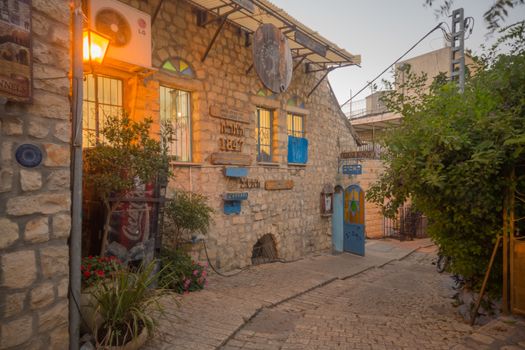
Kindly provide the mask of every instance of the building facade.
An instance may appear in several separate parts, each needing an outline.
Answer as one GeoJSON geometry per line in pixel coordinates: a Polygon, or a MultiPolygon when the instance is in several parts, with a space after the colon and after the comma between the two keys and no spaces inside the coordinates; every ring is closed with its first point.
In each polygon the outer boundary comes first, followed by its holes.
{"type": "MultiPolygon", "coordinates": [[[[213,222],[205,238],[211,260],[217,268],[228,270],[256,263],[255,248],[270,240],[275,250],[275,258],[294,259],[332,246],[332,229],[330,196],[336,187],[345,188],[355,180],[340,174],[339,153],[356,147],[356,139],[349,121],[342,112],[326,78],[329,69],[359,64],[359,58],[338,47],[264,0],[231,2],[218,1],[222,6],[213,6],[214,1],[167,0],[163,1],[113,0],[93,0],[84,2],[88,29],[96,19],[90,12],[96,5],[124,11],[123,17],[110,12],[100,16],[115,34],[111,39],[106,59],[100,64],[92,61],[84,65],[82,145],[86,148],[94,145],[107,116],[127,112],[133,120],[153,119],[153,134],[159,135],[162,123],[169,123],[175,128],[175,138],[169,145],[173,177],[168,184],[167,197],[180,190],[192,191],[206,196],[214,210],[213,222]],[[255,5],[255,23],[279,20],[291,25],[285,31],[292,49],[292,78],[286,90],[275,94],[263,85],[254,68],[253,33],[245,18],[251,14],[250,2],[255,5]],[[125,52],[125,42],[138,33],[151,38],[148,49],[125,52]],[[223,10],[227,4],[238,16],[228,17],[223,10]],[[148,15],[151,27],[140,19],[143,13],[148,15]]],[[[0,103],[0,349],[64,349],[68,347],[68,308],[75,308],[68,300],[70,262],[68,243],[71,227],[71,161],[72,151],[71,98],[74,94],[71,79],[73,16],[68,2],[53,0],[19,0],[5,2],[33,9],[24,29],[30,32],[32,51],[28,72],[32,72],[32,100],[17,103],[2,97],[0,103]],[[28,149],[29,160],[19,153],[28,149]]],[[[27,60],[17,56],[24,65],[27,60]]]]}

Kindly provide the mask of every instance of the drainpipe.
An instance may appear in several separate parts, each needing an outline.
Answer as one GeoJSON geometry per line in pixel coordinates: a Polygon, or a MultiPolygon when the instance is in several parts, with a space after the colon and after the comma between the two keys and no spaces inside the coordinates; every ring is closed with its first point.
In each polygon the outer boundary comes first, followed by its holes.
{"type": "Polygon", "coordinates": [[[69,245],[70,260],[69,267],[70,274],[69,289],[69,350],[79,350],[80,301],[81,281],[81,235],[82,213],[82,111],[83,89],[83,37],[82,33],[83,29],[83,17],[81,0],[73,0],[72,57],[72,154],[72,205],[71,209],[72,223],[69,245]]]}

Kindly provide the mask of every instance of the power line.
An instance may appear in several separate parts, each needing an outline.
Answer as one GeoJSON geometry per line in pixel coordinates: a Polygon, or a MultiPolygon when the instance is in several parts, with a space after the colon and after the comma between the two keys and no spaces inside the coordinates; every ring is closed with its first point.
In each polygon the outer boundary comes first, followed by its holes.
{"type": "Polygon", "coordinates": [[[446,24],[444,23],[446,22],[441,22],[421,38],[404,53],[395,61],[391,64],[379,74],[372,80],[370,81],[361,89],[354,95],[340,106],[341,108],[351,101],[358,95],[363,91],[386,72],[403,58],[411,51],[420,43],[436,30],[438,29],[442,29],[442,25],[446,24]]]}

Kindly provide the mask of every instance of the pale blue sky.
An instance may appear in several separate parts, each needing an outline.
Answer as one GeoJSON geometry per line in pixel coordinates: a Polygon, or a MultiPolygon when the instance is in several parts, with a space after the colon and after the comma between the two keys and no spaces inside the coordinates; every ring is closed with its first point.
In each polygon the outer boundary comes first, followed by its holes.
{"type": "MultiPolygon", "coordinates": [[[[403,53],[418,40],[441,21],[451,22],[449,18],[436,18],[434,8],[441,2],[437,0],[433,8],[424,7],[425,0],[270,0],[275,4],[312,29],[317,31],[323,36],[352,53],[362,55],[362,68],[356,67],[343,68],[329,73],[329,79],[341,104],[350,97],[350,89],[355,93],[403,53]]],[[[466,47],[471,49],[476,53],[480,53],[480,45],[486,42],[485,35],[487,31],[482,16],[494,0],[455,0],[454,8],[463,7],[465,11],[465,16],[472,16],[475,20],[474,32],[466,42],[466,47]]],[[[408,58],[443,47],[444,43],[441,31],[436,31],[405,57],[408,58]]],[[[525,6],[517,6],[511,13],[511,17],[507,20],[508,24],[525,19],[525,6]]],[[[364,91],[357,99],[364,98],[370,91],[364,91]]]]}

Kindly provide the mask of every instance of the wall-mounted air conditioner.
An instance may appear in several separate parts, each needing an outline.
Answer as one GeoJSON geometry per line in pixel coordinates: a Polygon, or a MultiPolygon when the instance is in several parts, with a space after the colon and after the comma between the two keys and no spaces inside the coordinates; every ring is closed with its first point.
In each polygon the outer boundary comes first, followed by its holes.
{"type": "Polygon", "coordinates": [[[151,20],[150,15],[120,2],[116,0],[91,0],[89,11],[89,28],[98,32],[110,38],[110,44],[106,56],[113,59],[148,68],[151,67],[151,20]]]}

